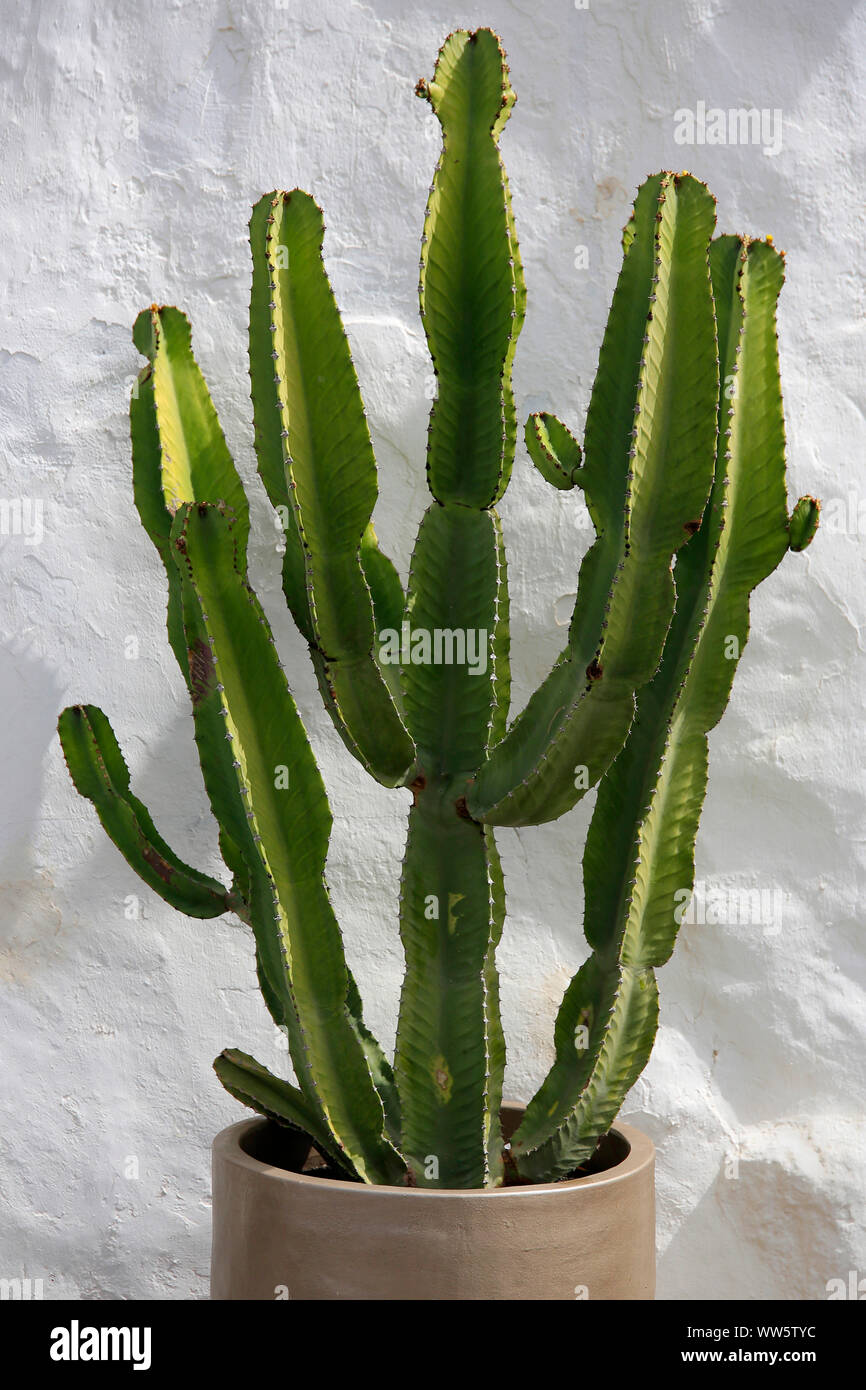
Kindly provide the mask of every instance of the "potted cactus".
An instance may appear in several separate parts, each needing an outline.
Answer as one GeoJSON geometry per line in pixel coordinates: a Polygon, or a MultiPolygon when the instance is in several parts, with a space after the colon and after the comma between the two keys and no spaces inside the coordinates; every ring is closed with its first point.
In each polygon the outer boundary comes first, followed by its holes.
{"type": "Polygon", "coordinates": [[[624,253],[580,444],[553,414],[531,415],[524,436],[531,460],[554,489],[582,488],[597,535],[581,561],[577,599],[564,653],[510,724],[508,586],[497,504],[509,481],[518,433],[510,370],[524,314],[525,285],[498,138],[515,100],[498,37],[482,30],[449,35],[430,80],[417,83],[444,132],[422,235],[419,304],[436,376],[426,463],[431,500],[418,532],[406,591],[372,530],[377,471],[350,351],[322,260],[323,222],[319,207],[302,191],[267,194],[252,211],[251,382],[258,470],[285,530],[282,583],[291,614],[307,642],[324,703],[348,750],[380,784],[413,792],[399,904],[405,970],[393,1063],[367,1028],[323,875],[332,819],[325,790],[267,622],[247,577],[248,503],[191,348],[189,323],[177,309],[153,306],[138,317],[133,338],[146,359],[130,404],[134,491],[138,512],[164,563],[168,584],[168,637],[188,687],[204,783],[218,825],[228,884],[181,862],[136,796],[107,716],[91,705],[66,708],[58,726],[71,777],[133,869],[166,901],[195,918],[234,912],[252,928],[263,1001],[287,1037],[295,1081],[273,1075],[242,1050],[225,1050],[213,1065],[224,1086],[260,1117],[233,1125],[215,1140],[213,1296],[224,1298],[646,1298],[654,1291],[652,1144],[615,1117],[650,1054],[659,1014],[655,972],[674,948],[682,889],[693,886],[695,837],[707,779],[707,733],[721,718],[748,630],[750,591],[816,532],[818,503],[804,497],[788,516],[775,315],[784,262],[769,240],[714,235],[715,199],[689,174],[658,173],[642,184],[623,238],[624,253]],[[567,988],[555,1024],[555,1062],[526,1107],[502,1101],[505,1056],[495,956],[506,910],[495,829],[545,823],[599,785],[584,855],[586,960],[567,988]]]}

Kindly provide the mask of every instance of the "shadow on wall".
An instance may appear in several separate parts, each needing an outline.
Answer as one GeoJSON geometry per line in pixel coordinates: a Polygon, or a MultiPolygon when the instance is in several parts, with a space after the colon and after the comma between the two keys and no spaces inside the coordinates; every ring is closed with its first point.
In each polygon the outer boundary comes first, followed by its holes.
{"type": "Polygon", "coordinates": [[[30,962],[54,951],[63,916],[53,899],[53,877],[49,870],[34,865],[32,850],[37,825],[43,820],[42,767],[54,736],[62,687],[57,673],[37,654],[26,637],[6,641],[0,650],[0,709],[3,721],[3,795],[0,830],[0,920],[3,926],[0,941],[0,981],[14,982],[29,975],[30,962]]]}

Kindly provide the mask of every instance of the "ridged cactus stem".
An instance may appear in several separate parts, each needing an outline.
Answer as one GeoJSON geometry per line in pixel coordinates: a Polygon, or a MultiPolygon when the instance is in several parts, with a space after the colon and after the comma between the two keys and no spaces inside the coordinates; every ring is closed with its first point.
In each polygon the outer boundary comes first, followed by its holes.
{"type": "Polygon", "coordinates": [[[415,91],[428,100],[442,126],[443,146],[431,188],[423,232],[419,288],[422,319],[437,380],[437,396],[430,414],[426,473],[431,491],[438,501],[478,507],[490,507],[502,496],[510,477],[515,448],[516,422],[510,380],[511,363],[525,311],[525,291],[506,175],[497,142],[515,102],[504,54],[495,34],[483,30],[451,34],[440,50],[432,81],[420,81],[415,91]]]}
{"type": "Polygon", "coordinates": [[[568,645],[551,672],[475,776],[466,796],[471,813],[486,823],[500,825],[537,824],[560,816],[597,783],[623,743],[633,717],[635,691],[650,678],[658,662],[674,604],[670,557],[690,538],[689,524],[702,513],[711,482],[717,390],[715,328],[706,251],[715,221],[714,201],[706,188],[688,175],[661,174],[642,185],[625,238],[625,254],[604,339],[588,413],[584,459],[558,420],[531,449],[545,471],[580,481],[598,537],[583,559],[568,645]],[[552,438],[571,456],[556,469],[552,438]]]}
{"type": "Polygon", "coordinates": [[[412,561],[404,627],[407,643],[402,672],[404,712],[419,755],[401,889],[400,920],[407,967],[399,1014],[395,1067],[403,1124],[402,1150],[419,1185],[445,1187],[497,1186],[503,1179],[500,1111],[504,1057],[495,956],[504,914],[502,878],[492,834],[466,812],[464,790],[508,714],[507,582],[499,521],[492,505],[508,485],[516,434],[509,370],[525,307],[519,255],[497,138],[514,101],[501,48],[492,33],[452,34],[439,54],[432,82],[418,84],[443,126],[443,149],[430,194],[422,246],[420,285],[421,311],[439,386],[429,422],[427,478],[435,500],[422,521],[412,561]]]}
{"type": "Polygon", "coordinates": [[[400,919],[406,962],[397,1033],[396,1071],[403,1119],[403,1149],[419,1184],[453,1187],[495,1185],[502,1178],[498,1113],[501,1095],[501,1068],[490,1063],[503,1050],[494,955],[502,924],[498,868],[492,836],[466,814],[460,795],[468,772],[484,756],[497,706],[495,638],[502,630],[499,522],[493,512],[433,504],[423,520],[412,561],[405,626],[410,643],[402,673],[405,709],[423,772],[415,786],[401,889],[400,919]]]}
{"type": "Polygon", "coordinates": [[[535,413],[525,424],[530,459],[558,493],[581,487],[597,535],[582,561],[566,649],[509,728],[509,579],[497,505],[511,476],[517,434],[510,373],[527,302],[507,179],[497,142],[515,101],[499,39],[488,30],[453,32],[441,47],[432,79],[417,84],[441,124],[442,148],[427,203],[420,266],[420,312],[438,386],[428,429],[426,472],[432,499],[418,529],[406,592],[372,525],[378,486],[374,451],[349,345],[323,261],[323,213],[302,190],[268,193],[253,208],[249,361],[257,467],[284,530],[283,592],[308,649],[325,707],[346,748],[380,784],[413,791],[398,911],[405,963],[393,1067],[367,1025],[324,878],[332,818],[321,776],[246,566],[250,510],[180,310],[153,305],[139,316],[132,335],[145,360],[130,407],[135,506],[166,570],[168,636],[191,701],[195,743],[230,885],[185,863],[165,841],[139,798],[107,716],[93,705],[73,705],[60,715],[59,734],[73,782],[142,881],[192,919],[233,912],[251,927],[263,1002],[286,1037],[295,1080],[275,1076],[238,1047],[224,1050],[213,1065],[228,1093],[285,1130],[285,1151],[299,1164],[311,1144],[350,1181],[461,1189],[564,1178],[592,1154],[649,1055],[659,1018],[655,971],[669,957],[693,879],[695,838],[706,785],[708,732],[722,716],[749,626],[749,595],[787,551],[806,549],[818,528],[819,502],[804,496],[788,517],[775,313],[783,262],[770,243],[714,236],[715,200],[690,174],[658,173],[639,188],[589,404],[583,446],[553,413],[535,413]],[[567,989],[555,1025],[555,1059],[506,1154],[500,1122],[505,1057],[496,957],[506,913],[495,827],[535,825],[559,816],[600,783],[584,856],[586,960],[567,989]]]}
{"type": "Polygon", "coordinates": [[[401,784],[414,766],[414,749],[378,663],[374,613],[382,586],[400,586],[392,565],[381,555],[374,561],[375,535],[369,523],[377,494],[376,464],[350,350],[322,259],[324,224],[320,209],[306,193],[298,190],[267,195],[255,206],[250,225],[253,271],[250,323],[250,367],[259,471],[283,523],[286,545],[283,568],[284,590],[296,623],[307,639],[325,705],[348,749],[385,785],[401,784]]]}
{"type": "Polygon", "coordinates": [[[585,932],[593,953],[568,988],[556,1023],[556,1060],[513,1140],[519,1173],[530,1179],[564,1177],[593,1152],[648,1058],[657,1028],[658,1004],[654,971],[670,957],[694,875],[694,847],[707,781],[707,734],[724,713],[739,658],[749,634],[749,593],[776,567],[791,543],[785,486],[784,431],[775,330],[776,301],[783,281],[782,258],[768,243],[725,237],[713,243],[710,257],[721,366],[715,482],[700,529],[678,557],[676,572],[677,608],[658,673],[640,695],[634,727],[600,789],[583,859],[586,890],[585,932]]]}

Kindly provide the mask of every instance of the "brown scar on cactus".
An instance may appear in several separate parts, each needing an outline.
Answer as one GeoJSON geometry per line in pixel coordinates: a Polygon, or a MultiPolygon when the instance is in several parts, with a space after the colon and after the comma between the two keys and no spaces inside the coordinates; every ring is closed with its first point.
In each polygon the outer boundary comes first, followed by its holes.
{"type": "Polygon", "coordinates": [[[171,884],[175,877],[175,872],[170,864],[151,846],[143,841],[141,849],[142,856],[164,882],[171,884]]]}
{"type": "Polygon", "coordinates": [[[213,655],[208,644],[201,639],[197,639],[189,649],[190,692],[193,705],[197,707],[214,691],[216,673],[213,655]]]}

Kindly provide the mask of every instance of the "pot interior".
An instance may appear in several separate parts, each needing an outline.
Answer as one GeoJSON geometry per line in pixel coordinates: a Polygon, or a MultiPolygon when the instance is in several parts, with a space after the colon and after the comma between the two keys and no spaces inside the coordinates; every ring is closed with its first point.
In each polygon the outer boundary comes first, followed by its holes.
{"type": "MultiPolygon", "coordinates": [[[[263,1118],[247,1130],[240,1139],[240,1146],[246,1154],[266,1165],[287,1171],[349,1181],[346,1175],[325,1162],[306,1136],[263,1118]]],[[[606,1172],[623,1162],[628,1155],[631,1147],[626,1138],[614,1129],[601,1139],[594,1154],[569,1177],[578,1178],[606,1172]]],[[[504,1137],[507,1143],[516,1130],[524,1111],[524,1106],[506,1101],[500,1113],[504,1137]]]]}

